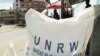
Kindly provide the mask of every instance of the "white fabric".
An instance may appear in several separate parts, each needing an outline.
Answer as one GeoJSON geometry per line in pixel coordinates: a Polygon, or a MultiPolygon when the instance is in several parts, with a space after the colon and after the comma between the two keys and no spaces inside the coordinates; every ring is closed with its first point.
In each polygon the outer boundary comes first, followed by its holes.
{"type": "Polygon", "coordinates": [[[26,18],[27,29],[29,37],[29,41],[28,52],[29,55],[26,56],[41,56],[39,55],[46,56],[44,55],[51,56],[49,55],[54,56],[72,56],[80,54],[83,55],[85,54],[81,54],[85,52],[87,44],[92,32],[93,28],[94,20],[95,16],[94,9],[93,7],[90,8],[86,9],[81,12],[78,16],[71,18],[66,19],[56,20],[52,18],[48,18],[48,17],[32,9],[29,10],[26,15],[25,20],[26,18]],[[36,37],[36,41],[35,43],[35,39],[36,37]],[[37,44],[37,45],[35,44],[36,42],[37,44]]]}

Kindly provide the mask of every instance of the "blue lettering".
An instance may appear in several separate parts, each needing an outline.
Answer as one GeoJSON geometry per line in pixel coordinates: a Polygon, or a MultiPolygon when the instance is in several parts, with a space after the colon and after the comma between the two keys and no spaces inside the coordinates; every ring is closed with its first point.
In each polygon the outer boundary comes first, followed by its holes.
{"type": "Polygon", "coordinates": [[[50,51],[51,47],[51,40],[48,44],[48,40],[46,40],[45,45],[45,51],[48,46],[48,50],[50,51]]]}
{"type": "Polygon", "coordinates": [[[59,53],[60,50],[62,53],[64,53],[63,50],[64,44],[62,43],[58,43],[57,53],[59,53]]]}
{"type": "Polygon", "coordinates": [[[37,40],[37,38],[36,34],[35,37],[34,41],[35,45],[38,45],[40,42],[40,36],[37,41],[36,38],[37,40]]]}
{"type": "Polygon", "coordinates": [[[43,56],[44,52],[40,51],[39,54],[41,56],[43,56]]]}
{"type": "Polygon", "coordinates": [[[44,56],[48,56],[48,53],[45,53],[44,56]]]}
{"type": "Polygon", "coordinates": [[[78,42],[79,44],[78,40],[77,42],[70,43],[70,51],[72,52],[78,48],[78,42]]]}

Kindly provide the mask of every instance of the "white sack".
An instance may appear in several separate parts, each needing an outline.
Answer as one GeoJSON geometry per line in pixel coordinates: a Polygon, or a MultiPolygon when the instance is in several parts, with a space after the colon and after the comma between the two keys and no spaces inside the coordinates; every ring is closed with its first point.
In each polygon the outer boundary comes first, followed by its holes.
{"type": "Polygon", "coordinates": [[[52,18],[48,18],[48,17],[32,9],[30,9],[27,13],[25,18],[26,20],[27,30],[29,37],[29,45],[28,43],[29,47],[28,45],[27,50],[28,51],[26,56],[74,56],[79,54],[84,55],[86,48],[88,42],[92,33],[93,29],[94,20],[95,16],[94,9],[93,7],[86,9],[81,12],[78,16],[71,18],[64,19],[58,20],[52,18]]]}

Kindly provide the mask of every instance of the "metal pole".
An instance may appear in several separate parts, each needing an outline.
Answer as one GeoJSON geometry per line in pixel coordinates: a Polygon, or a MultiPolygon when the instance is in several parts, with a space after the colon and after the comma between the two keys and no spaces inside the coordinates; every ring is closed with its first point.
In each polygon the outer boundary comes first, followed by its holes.
{"type": "Polygon", "coordinates": [[[61,18],[64,18],[64,10],[65,12],[64,5],[64,0],[61,0],[61,18]]]}

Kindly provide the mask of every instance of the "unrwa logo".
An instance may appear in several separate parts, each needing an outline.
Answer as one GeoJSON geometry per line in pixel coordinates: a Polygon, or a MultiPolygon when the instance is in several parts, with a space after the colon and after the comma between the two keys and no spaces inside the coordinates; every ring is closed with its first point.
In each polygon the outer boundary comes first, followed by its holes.
{"type": "MultiPolygon", "coordinates": [[[[70,42],[69,44],[70,48],[69,48],[71,53],[77,50],[79,43],[79,41],[75,41],[77,42],[70,42]]],[[[64,49],[65,45],[64,43],[57,43],[57,47],[56,52],[59,53],[64,53],[64,49]]],[[[52,47],[52,43],[54,42],[51,41],[46,39],[45,42],[45,44],[44,49],[50,51],[51,51],[52,47]]],[[[41,41],[41,37],[38,37],[36,34],[34,37],[34,43],[37,47],[39,45],[41,41]]]]}

